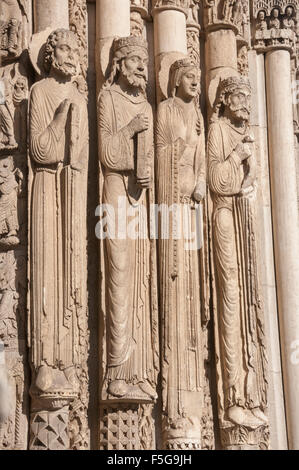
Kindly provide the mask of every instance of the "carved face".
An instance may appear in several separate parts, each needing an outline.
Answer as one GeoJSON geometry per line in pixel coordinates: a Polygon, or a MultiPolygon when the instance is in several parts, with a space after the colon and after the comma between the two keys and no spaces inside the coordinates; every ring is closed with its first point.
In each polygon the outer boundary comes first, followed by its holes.
{"type": "Polygon", "coordinates": [[[279,16],[279,10],[277,9],[273,9],[273,12],[272,13],[274,18],[278,18],[279,16]]]}
{"type": "Polygon", "coordinates": [[[265,13],[264,11],[260,11],[258,15],[258,20],[261,22],[265,20],[265,13]]]}
{"type": "Polygon", "coordinates": [[[286,15],[289,19],[290,18],[293,16],[293,11],[292,7],[287,7],[286,11],[286,15]]]}
{"type": "Polygon", "coordinates": [[[0,162],[0,182],[4,182],[3,181],[13,170],[13,166],[14,166],[12,157],[6,157],[8,158],[1,159],[0,162]]]}
{"type": "Polygon", "coordinates": [[[184,72],[176,85],[177,85],[177,91],[176,95],[180,97],[184,100],[185,99],[195,98],[199,92],[200,82],[200,73],[196,67],[191,67],[184,72]]]}
{"type": "Polygon", "coordinates": [[[77,44],[71,36],[67,37],[63,37],[59,39],[54,50],[54,52],[52,64],[52,68],[61,74],[70,77],[76,75],[79,58],[79,52],[77,44]]]}
{"type": "Polygon", "coordinates": [[[130,85],[140,88],[145,89],[147,81],[148,73],[148,55],[146,51],[141,47],[134,47],[121,62],[121,75],[128,81],[130,85]]]}
{"type": "Polygon", "coordinates": [[[250,114],[250,102],[251,94],[248,88],[243,87],[241,88],[235,89],[232,93],[227,96],[226,101],[226,105],[232,118],[239,121],[248,121],[250,114]]]}

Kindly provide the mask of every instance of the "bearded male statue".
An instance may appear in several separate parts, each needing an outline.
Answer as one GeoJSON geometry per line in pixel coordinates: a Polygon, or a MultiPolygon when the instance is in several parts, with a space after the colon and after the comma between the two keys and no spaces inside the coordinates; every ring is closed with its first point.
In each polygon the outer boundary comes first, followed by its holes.
{"type": "Polygon", "coordinates": [[[116,221],[123,217],[125,233],[121,236],[107,236],[103,242],[105,264],[102,268],[105,294],[105,303],[102,307],[106,334],[104,341],[104,358],[102,385],[103,399],[141,401],[153,401],[156,397],[155,389],[158,366],[157,318],[155,276],[155,243],[149,239],[149,205],[154,202],[153,185],[153,121],[151,107],[146,98],[147,68],[148,57],[147,44],[141,37],[127,37],[114,40],[112,68],[111,73],[99,96],[98,105],[98,115],[100,158],[104,180],[101,195],[101,203],[111,206],[116,221]],[[133,216],[137,212],[137,231],[136,236],[129,235],[126,214],[133,216]]]}
{"type": "MultiPolygon", "coordinates": [[[[52,409],[54,401],[56,407],[67,405],[78,393],[77,367],[80,363],[79,339],[82,322],[86,315],[87,302],[86,297],[86,258],[86,209],[88,146],[88,126],[86,101],[71,81],[76,74],[79,61],[77,39],[73,32],[59,28],[48,37],[45,48],[44,67],[49,76],[35,84],[32,88],[30,99],[29,123],[30,129],[29,145],[33,176],[31,192],[31,239],[30,244],[31,276],[30,308],[32,379],[31,394],[33,398],[33,408],[38,410],[52,409]]],[[[34,429],[34,418],[32,428],[40,443],[41,437],[34,429]]],[[[39,447],[33,438],[31,448],[39,447]]],[[[60,448],[57,442],[52,444],[52,448],[60,448]]]]}
{"type": "Polygon", "coordinates": [[[213,243],[216,277],[217,315],[215,319],[215,330],[218,361],[218,388],[220,423],[223,433],[222,438],[225,446],[228,440],[231,445],[238,433],[232,433],[229,439],[225,435],[225,430],[230,430],[237,426],[253,431],[253,440],[258,448],[260,444],[260,434],[254,430],[267,426],[267,418],[265,413],[267,406],[266,350],[265,346],[263,312],[260,295],[256,241],[257,237],[255,220],[256,178],[253,151],[253,139],[250,133],[249,124],[251,91],[248,79],[241,77],[232,77],[220,82],[215,103],[214,114],[208,137],[208,178],[213,201],[213,243]]]}

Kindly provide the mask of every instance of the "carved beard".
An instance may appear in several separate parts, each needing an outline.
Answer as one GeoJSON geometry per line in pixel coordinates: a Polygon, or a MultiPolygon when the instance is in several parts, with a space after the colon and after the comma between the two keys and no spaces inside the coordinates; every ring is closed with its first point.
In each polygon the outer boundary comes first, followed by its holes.
{"type": "Polygon", "coordinates": [[[72,77],[76,75],[76,68],[74,65],[72,66],[68,64],[63,63],[65,64],[60,65],[55,57],[54,56],[52,63],[52,68],[60,73],[66,77],[72,77]]]}
{"type": "Polygon", "coordinates": [[[121,72],[122,74],[127,80],[130,85],[140,89],[144,94],[146,91],[146,78],[145,74],[143,74],[143,78],[139,77],[136,77],[134,73],[129,73],[126,68],[124,63],[121,63],[121,72]]]}
{"type": "Polygon", "coordinates": [[[249,121],[249,114],[250,116],[249,110],[245,107],[239,107],[231,105],[229,106],[230,112],[231,114],[234,119],[245,121],[249,121]]]}

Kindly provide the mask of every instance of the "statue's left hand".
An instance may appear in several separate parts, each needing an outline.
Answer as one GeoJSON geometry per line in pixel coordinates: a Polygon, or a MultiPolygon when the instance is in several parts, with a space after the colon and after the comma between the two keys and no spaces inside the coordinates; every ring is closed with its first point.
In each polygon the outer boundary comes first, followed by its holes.
{"type": "Polygon", "coordinates": [[[151,175],[148,176],[140,178],[137,178],[137,185],[139,186],[143,189],[147,189],[151,187],[152,180],[151,175]]]}
{"type": "Polygon", "coordinates": [[[193,195],[193,199],[194,197],[195,201],[200,202],[206,197],[206,186],[205,182],[198,182],[195,189],[193,195]]]}

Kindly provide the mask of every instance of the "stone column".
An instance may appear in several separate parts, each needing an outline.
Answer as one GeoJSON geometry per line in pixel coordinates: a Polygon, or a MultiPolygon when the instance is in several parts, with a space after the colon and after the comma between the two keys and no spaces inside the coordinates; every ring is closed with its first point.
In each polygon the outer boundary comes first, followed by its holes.
{"type": "Polygon", "coordinates": [[[184,6],[184,0],[178,1],[176,5],[167,0],[159,1],[152,2],[153,8],[152,13],[154,21],[154,33],[155,55],[157,90],[157,102],[159,103],[163,98],[167,98],[168,75],[171,64],[176,60],[187,55],[187,45],[186,22],[188,11],[184,6]]]}
{"type": "Polygon", "coordinates": [[[278,49],[271,49],[266,54],[266,78],[270,164],[273,216],[275,257],[278,304],[279,309],[281,344],[283,367],[284,386],[287,420],[289,449],[299,449],[299,403],[298,399],[299,367],[296,351],[299,340],[299,299],[298,295],[299,275],[298,261],[299,257],[299,229],[296,176],[296,167],[294,143],[292,103],[290,54],[288,50],[278,49]]]}
{"type": "Polygon", "coordinates": [[[53,29],[64,28],[69,29],[69,21],[68,0],[34,0],[34,32],[37,33],[42,31],[51,26],[53,29]]]}
{"type": "Polygon", "coordinates": [[[109,58],[110,50],[114,37],[124,37],[130,35],[130,0],[96,0],[96,60],[97,82],[97,93],[106,77],[109,66],[109,58]]]}
{"type": "Polygon", "coordinates": [[[248,52],[249,70],[249,76],[252,89],[251,120],[251,128],[254,134],[255,142],[255,153],[259,170],[258,175],[258,221],[260,240],[260,244],[262,251],[260,270],[264,305],[265,327],[265,335],[267,339],[267,344],[269,367],[269,411],[270,445],[272,449],[281,450],[287,450],[287,439],[283,387],[279,333],[277,300],[276,295],[272,216],[269,168],[268,151],[268,145],[265,76],[265,59],[263,54],[258,54],[253,50],[248,52]]]}

